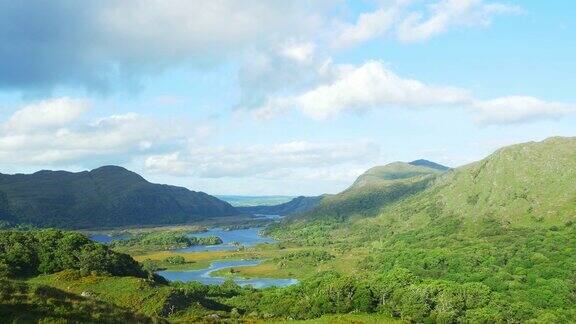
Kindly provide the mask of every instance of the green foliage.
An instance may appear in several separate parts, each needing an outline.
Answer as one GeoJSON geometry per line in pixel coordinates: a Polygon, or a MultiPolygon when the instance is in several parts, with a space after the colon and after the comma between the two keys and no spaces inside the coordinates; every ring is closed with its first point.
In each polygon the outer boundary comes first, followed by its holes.
{"type": "Polygon", "coordinates": [[[79,233],[49,229],[45,230],[21,231],[0,231],[0,267],[5,276],[29,276],[41,273],[53,273],[68,269],[77,269],[85,273],[89,273],[93,271],[122,276],[146,276],[140,265],[129,256],[110,250],[107,246],[93,242],[83,235],[79,233]]]}
{"type": "Polygon", "coordinates": [[[328,218],[339,220],[343,220],[356,216],[364,217],[377,215],[383,206],[405,198],[426,189],[434,178],[433,174],[428,176],[416,177],[407,179],[389,180],[378,182],[371,182],[361,186],[354,186],[339,194],[325,197],[317,207],[297,217],[297,219],[302,219],[306,220],[328,218]]]}
{"type": "Polygon", "coordinates": [[[274,258],[273,261],[277,263],[282,267],[287,263],[297,263],[305,265],[312,265],[316,266],[327,261],[334,259],[334,255],[322,250],[304,250],[302,251],[292,252],[282,256],[274,258]]]}
{"type": "Polygon", "coordinates": [[[349,189],[355,189],[394,182],[395,180],[399,180],[419,177],[440,174],[447,170],[447,168],[437,165],[440,167],[434,167],[423,165],[415,165],[411,163],[397,162],[382,166],[373,167],[360,176],[349,189]]]}
{"type": "Polygon", "coordinates": [[[162,323],[162,320],[141,315],[135,313],[111,304],[94,299],[86,298],[51,287],[44,285],[33,285],[21,282],[0,279],[0,320],[4,323],[50,323],[54,322],[61,323],[156,323],[162,323]]]}
{"type": "MultiPolygon", "coordinates": [[[[383,189],[373,183],[383,180],[360,181],[367,192],[354,204],[355,198],[351,193],[360,192],[354,187],[321,203],[327,206],[269,229],[276,236],[298,246],[330,245],[343,253],[366,255],[355,266],[358,283],[367,283],[379,311],[413,322],[573,322],[576,317],[576,285],[573,268],[576,263],[576,230],[572,224],[576,215],[576,138],[553,138],[540,143],[531,143],[504,148],[482,161],[432,178],[418,190],[401,192],[395,199],[385,199],[385,195],[373,200],[363,200],[383,189]]],[[[313,295],[304,288],[291,288],[295,296],[285,295],[277,298],[277,303],[292,305],[322,297],[313,295]]],[[[305,318],[347,308],[328,304],[321,312],[300,310],[305,318]]],[[[287,307],[285,314],[296,315],[296,310],[287,307]]],[[[308,281],[303,281],[302,286],[314,286],[308,281]]],[[[397,185],[399,180],[386,180],[397,185]]],[[[269,308],[283,309],[277,305],[269,308]]]]}
{"type": "Polygon", "coordinates": [[[126,240],[118,240],[111,243],[110,246],[116,249],[131,249],[135,248],[145,250],[167,250],[190,247],[197,245],[213,245],[222,244],[223,242],[220,238],[215,236],[203,237],[190,237],[181,232],[150,232],[148,233],[140,233],[126,240]]]}
{"type": "Polygon", "coordinates": [[[186,259],[182,256],[178,255],[174,256],[167,257],[164,261],[164,262],[171,264],[184,264],[186,263],[186,259]]]}

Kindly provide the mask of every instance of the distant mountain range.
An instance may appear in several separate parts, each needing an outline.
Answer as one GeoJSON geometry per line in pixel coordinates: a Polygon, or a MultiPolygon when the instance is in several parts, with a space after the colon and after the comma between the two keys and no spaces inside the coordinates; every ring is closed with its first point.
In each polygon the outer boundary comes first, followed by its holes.
{"type": "Polygon", "coordinates": [[[326,196],[314,207],[296,217],[301,219],[336,218],[342,219],[357,216],[367,216],[377,214],[382,206],[394,202],[421,191],[425,189],[435,177],[448,171],[450,168],[425,160],[419,160],[411,162],[397,162],[371,168],[357,178],[355,182],[347,189],[339,194],[326,196]]]}
{"type": "Polygon", "coordinates": [[[364,214],[371,211],[383,202],[400,196],[408,191],[423,189],[423,185],[435,175],[442,174],[451,168],[430,161],[421,159],[409,163],[401,162],[395,162],[387,165],[373,167],[357,178],[351,187],[341,193],[334,195],[326,195],[306,197],[302,196],[295,198],[288,202],[275,205],[237,207],[244,213],[253,214],[282,215],[305,215],[309,216],[314,214],[323,215],[327,213],[338,215],[351,215],[357,212],[364,214]]]}
{"type": "Polygon", "coordinates": [[[180,187],[150,183],[137,174],[117,166],[105,166],[94,170],[75,173],[62,171],[40,171],[33,174],[18,174],[12,175],[0,174],[0,220],[16,224],[29,224],[42,227],[77,228],[90,228],[138,225],[153,225],[174,224],[237,215],[241,213],[229,204],[205,193],[193,191],[180,187]]]}
{"type": "Polygon", "coordinates": [[[280,195],[264,196],[253,196],[231,195],[214,195],[219,199],[220,199],[229,203],[235,207],[261,206],[268,206],[282,204],[288,202],[297,197],[293,196],[284,196],[280,195]]]}
{"type": "Polygon", "coordinates": [[[285,203],[280,204],[276,205],[271,205],[249,206],[237,207],[238,210],[244,213],[251,214],[276,215],[282,216],[306,212],[316,207],[325,196],[313,196],[311,197],[299,196],[285,203]]]}

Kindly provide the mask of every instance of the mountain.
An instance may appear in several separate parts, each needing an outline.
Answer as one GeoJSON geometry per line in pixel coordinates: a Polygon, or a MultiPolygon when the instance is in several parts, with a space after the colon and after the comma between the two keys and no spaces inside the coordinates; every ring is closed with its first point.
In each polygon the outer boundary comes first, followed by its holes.
{"type": "Polygon", "coordinates": [[[421,159],[410,162],[409,164],[415,166],[422,166],[434,169],[441,171],[446,171],[450,170],[450,168],[440,164],[430,161],[424,159],[421,159]]]}
{"type": "MultiPolygon", "coordinates": [[[[530,142],[502,148],[480,161],[441,173],[394,180],[386,179],[359,187],[353,186],[339,195],[337,200],[324,199],[319,207],[303,215],[292,217],[270,229],[270,233],[286,242],[307,248],[326,246],[335,253],[334,267],[344,264],[363,277],[373,278],[369,285],[384,288],[374,294],[383,296],[379,304],[391,314],[409,322],[426,323],[494,323],[499,322],[574,323],[576,301],[574,275],[576,240],[576,138],[555,137],[539,142],[530,142]],[[378,197],[371,206],[370,200],[354,202],[346,193],[364,191],[364,197],[378,197]],[[402,182],[407,190],[386,196],[391,183],[402,182]],[[353,206],[349,213],[344,212],[346,206],[353,206]]],[[[324,264],[315,270],[328,268],[324,264]]]]}
{"type": "Polygon", "coordinates": [[[280,195],[272,196],[251,196],[229,195],[214,195],[219,199],[220,199],[229,203],[235,207],[263,206],[271,206],[286,203],[297,197],[292,196],[278,196],[280,195]]]}
{"type": "Polygon", "coordinates": [[[349,189],[365,187],[366,186],[386,184],[392,183],[398,180],[407,179],[422,176],[440,174],[450,169],[435,163],[424,160],[419,160],[410,163],[398,162],[391,163],[383,166],[377,166],[370,169],[360,176],[357,179],[349,189]]]}
{"type": "Polygon", "coordinates": [[[496,220],[499,224],[521,226],[539,226],[560,225],[573,219],[576,208],[576,138],[554,137],[541,142],[532,142],[505,147],[480,161],[448,171],[432,162],[420,160],[409,163],[396,162],[388,165],[372,168],[358,178],[350,188],[337,195],[324,199],[321,204],[307,215],[310,218],[359,215],[375,215],[386,210],[388,217],[405,226],[413,223],[424,224],[439,217],[456,217],[471,227],[485,219],[496,220]]]}
{"type": "Polygon", "coordinates": [[[416,192],[424,188],[425,184],[435,176],[449,170],[449,168],[427,160],[418,160],[409,163],[397,162],[382,166],[373,167],[360,176],[346,191],[336,195],[327,195],[311,197],[298,197],[286,203],[268,206],[261,206],[239,207],[240,211],[251,214],[284,215],[292,215],[301,214],[305,216],[330,214],[339,216],[348,214],[372,212],[374,208],[387,201],[391,201],[411,192],[416,192]]]}
{"type": "Polygon", "coordinates": [[[41,227],[80,228],[113,227],[118,226],[174,224],[240,214],[237,210],[229,204],[202,192],[196,192],[180,187],[150,183],[137,174],[117,166],[105,166],[94,170],[76,173],[61,171],[40,171],[30,175],[20,174],[10,175],[0,174],[0,220],[16,223],[30,224],[41,227]]]}
{"type": "Polygon", "coordinates": [[[539,142],[531,142],[502,148],[483,160],[459,168],[438,179],[436,183],[422,195],[421,200],[435,205],[442,215],[456,216],[468,223],[472,224],[487,219],[493,219],[505,226],[525,227],[561,225],[574,219],[576,207],[576,138],[555,137],[539,142]]]}
{"type": "MultiPolygon", "coordinates": [[[[445,173],[436,167],[432,167],[401,162],[395,162],[388,165],[373,167],[360,176],[356,180],[349,188],[339,194],[328,196],[321,200],[316,207],[298,217],[302,219],[313,218],[349,218],[356,215],[360,216],[375,215],[385,205],[426,189],[430,183],[439,175],[445,173]]],[[[431,162],[435,166],[440,166],[431,162]]]]}
{"type": "Polygon", "coordinates": [[[301,196],[293,199],[288,202],[276,205],[251,206],[237,207],[238,210],[244,213],[251,214],[274,215],[279,215],[283,216],[292,214],[296,214],[306,212],[316,207],[325,196],[315,196],[309,197],[301,196]]]}

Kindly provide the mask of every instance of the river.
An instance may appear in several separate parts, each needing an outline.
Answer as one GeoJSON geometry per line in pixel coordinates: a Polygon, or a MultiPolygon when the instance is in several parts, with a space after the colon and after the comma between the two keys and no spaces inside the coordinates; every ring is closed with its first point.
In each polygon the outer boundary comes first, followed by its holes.
{"type": "MultiPolygon", "coordinates": [[[[255,228],[228,230],[216,228],[200,233],[192,233],[187,235],[194,237],[219,236],[224,243],[217,245],[211,245],[207,246],[199,245],[172,251],[180,253],[207,251],[218,251],[235,250],[241,247],[248,247],[265,243],[274,243],[278,240],[260,235],[260,228],[255,228]]],[[[223,260],[212,262],[208,268],[197,270],[191,270],[175,271],[169,270],[156,272],[170,281],[196,281],[206,284],[222,284],[228,277],[215,277],[211,275],[217,271],[223,269],[239,267],[254,266],[258,265],[264,260],[223,260]]],[[[252,286],[255,288],[264,288],[274,286],[282,287],[295,284],[299,281],[295,279],[253,278],[248,278],[230,277],[238,284],[244,286],[252,286]]],[[[130,236],[111,236],[104,234],[96,234],[91,236],[92,240],[103,243],[108,243],[114,240],[123,239],[128,239],[130,236]]]]}
{"type": "MultiPolygon", "coordinates": [[[[182,271],[159,271],[158,274],[170,281],[181,281],[185,282],[192,281],[197,281],[205,284],[216,285],[224,283],[227,278],[225,277],[216,277],[211,275],[212,273],[223,269],[240,267],[253,266],[259,265],[263,260],[230,260],[228,261],[215,261],[207,268],[198,270],[182,271]]],[[[244,278],[232,277],[233,281],[242,286],[251,286],[255,288],[264,288],[273,286],[282,287],[292,285],[298,283],[298,280],[294,279],[253,278],[244,278]]]]}

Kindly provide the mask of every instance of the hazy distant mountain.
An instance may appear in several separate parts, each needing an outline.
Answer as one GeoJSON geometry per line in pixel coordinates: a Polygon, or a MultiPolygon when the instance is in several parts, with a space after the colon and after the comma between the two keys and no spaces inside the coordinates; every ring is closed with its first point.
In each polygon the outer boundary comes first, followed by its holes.
{"type": "Polygon", "coordinates": [[[84,228],[143,225],[173,224],[240,214],[237,210],[229,204],[202,192],[196,192],[180,187],[150,183],[137,174],[118,166],[105,166],[94,170],[76,173],[61,171],[40,171],[30,175],[20,174],[10,175],[0,174],[0,219],[14,223],[22,223],[45,227],[49,226],[65,228],[84,228]]]}
{"type": "Polygon", "coordinates": [[[281,204],[288,202],[297,197],[293,196],[283,196],[279,195],[269,196],[252,196],[230,195],[214,195],[218,198],[229,203],[235,207],[260,206],[269,206],[281,204]]]}
{"type": "Polygon", "coordinates": [[[253,206],[237,207],[238,210],[244,213],[251,214],[277,215],[281,215],[281,216],[293,214],[302,213],[310,210],[317,206],[324,197],[325,196],[317,196],[309,197],[301,196],[293,199],[288,202],[281,204],[275,205],[253,206]]]}

